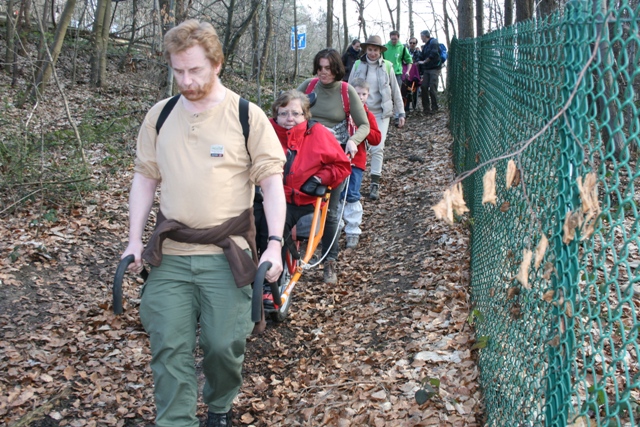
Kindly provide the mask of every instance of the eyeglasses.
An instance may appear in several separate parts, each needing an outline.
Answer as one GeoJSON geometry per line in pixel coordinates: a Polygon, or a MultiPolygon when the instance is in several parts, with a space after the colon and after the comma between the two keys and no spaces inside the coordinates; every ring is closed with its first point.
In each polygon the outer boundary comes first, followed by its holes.
{"type": "Polygon", "coordinates": [[[303,116],[304,113],[296,111],[282,111],[277,114],[279,118],[286,118],[289,116],[294,117],[292,118],[297,118],[301,116],[303,116]]]}
{"type": "Polygon", "coordinates": [[[416,42],[409,42],[410,45],[414,45],[418,43],[416,42]]]}

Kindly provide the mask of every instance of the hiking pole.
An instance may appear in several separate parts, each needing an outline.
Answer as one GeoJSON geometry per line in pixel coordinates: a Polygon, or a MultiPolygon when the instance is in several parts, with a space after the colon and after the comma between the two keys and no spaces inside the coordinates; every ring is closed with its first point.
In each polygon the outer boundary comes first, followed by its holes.
{"type": "MultiPolygon", "coordinates": [[[[113,312],[118,315],[123,313],[123,297],[122,284],[125,273],[129,265],[135,261],[135,256],[131,254],[121,260],[118,265],[115,275],[113,285],[113,312]]],[[[140,274],[144,281],[148,278],[148,273],[144,266],[140,274]]]]}

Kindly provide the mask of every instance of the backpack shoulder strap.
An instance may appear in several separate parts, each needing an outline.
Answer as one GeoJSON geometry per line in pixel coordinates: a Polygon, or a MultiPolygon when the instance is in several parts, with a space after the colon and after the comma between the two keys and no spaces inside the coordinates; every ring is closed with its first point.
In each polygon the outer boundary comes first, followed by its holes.
{"type": "Polygon", "coordinates": [[[349,84],[346,82],[342,82],[341,87],[341,94],[343,106],[345,113],[347,117],[350,115],[350,102],[348,90],[349,84]]]}
{"type": "Polygon", "coordinates": [[[384,61],[386,68],[386,70],[387,74],[391,74],[391,72],[393,64],[389,61],[385,59],[382,61],[384,61]]]}
{"type": "Polygon", "coordinates": [[[243,98],[240,98],[239,103],[239,119],[241,124],[246,147],[247,147],[250,130],[249,117],[249,101],[243,98]]]}
{"type": "Polygon", "coordinates": [[[306,89],[305,94],[309,94],[314,91],[315,88],[319,80],[318,78],[312,78],[308,85],[306,89]]]}
{"type": "Polygon", "coordinates": [[[357,71],[358,68],[361,62],[361,60],[359,59],[355,61],[352,69],[353,72],[357,71]]]}
{"type": "Polygon", "coordinates": [[[159,134],[161,128],[171,112],[175,106],[177,102],[180,97],[180,94],[177,94],[170,99],[165,105],[162,110],[158,118],[156,125],[156,133],[159,134]]]}

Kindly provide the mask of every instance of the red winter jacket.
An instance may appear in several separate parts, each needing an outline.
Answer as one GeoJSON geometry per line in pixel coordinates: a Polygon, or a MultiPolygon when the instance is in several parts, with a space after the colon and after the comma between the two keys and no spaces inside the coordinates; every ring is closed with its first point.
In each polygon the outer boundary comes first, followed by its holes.
{"type": "Polygon", "coordinates": [[[284,188],[287,203],[293,204],[298,206],[312,204],[317,199],[300,191],[301,186],[312,176],[320,178],[322,184],[335,188],[347,178],[351,172],[350,161],[331,132],[320,124],[314,121],[306,121],[295,126],[289,130],[277,124],[276,120],[270,120],[279,138],[287,159],[284,170],[284,188]]]}
{"type": "MultiPolygon", "coordinates": [[[[366,139],[367,143],[372,146],[376,146],[380,144],[382,137],[381,133],[378,127],[377,122],[374,115],[369,110],[366,104],[364,104],[365,111],[366,111],[370,127],[370,131],[366,139]]],[[[358,145],[358,150],[355,155],[352,161],[352,165],[360,169],[365,170],[366,168],[366,145],[364,141],[358,145]]]]}

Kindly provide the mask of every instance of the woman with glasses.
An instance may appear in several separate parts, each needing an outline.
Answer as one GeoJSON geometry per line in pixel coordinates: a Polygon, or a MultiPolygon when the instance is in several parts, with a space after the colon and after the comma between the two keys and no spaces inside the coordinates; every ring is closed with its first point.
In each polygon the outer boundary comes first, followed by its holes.
{"type": "Polygon", "coordinates": [[[416,110],[418,94],[418,89],[420,88],[421,80],[420,72],[418,62],[422,59],[421,50],[418,46],[418,40],[414,37],[409,38],[409,45],[408,50],[412,57],[414,66],[409,71],[408,75],[404,80],[401,88],[402,96],[404,101],[405,111],[408,112],[412,110],[416,110]]]}
{"type": "Polygon", "coordinates": [[[284,187],[287,204],[287,211],[284,237],[287,237],[291,229],[303,215],[314,212],[315,192],[319,185],[337,188],[351,172],[350,160],[329,130],[311,118],[309,101],[306,95],[296,90],[290,90],[281,94],[272,106],[272,123],[287,158],[284,169],[284,187]]]}
{"type": "MultiPolygon", "coordinates": [[[[303,82],[297,89],[306,93],[308,88],[312,85],[316,100],[310,111],[313,118],[326,127],[332,130],[336,138],[352,158],[356,154],[359,144],[363,143],[370,131],[367,115],[355,89],[346,83],[341,81],[345,74],[345,70],[339,53],[334,49],[327,48],[318,52],[314,59],[313,72],[317,77],[303,82]],[[357,129],[351,136],[348,131],[348,118],[345,112],[345,105],[342,98],[344,84],[348,96],[349,112],[357,129]]],[[[339,224],[340,196],[344,185],[332,189],[329,210],[322,241],[323,253],[326,257],[324,264],[324,282],[330,284],[337,283],[337,275],[336,271],[339,248],[337,233],[339,224]]]]}

